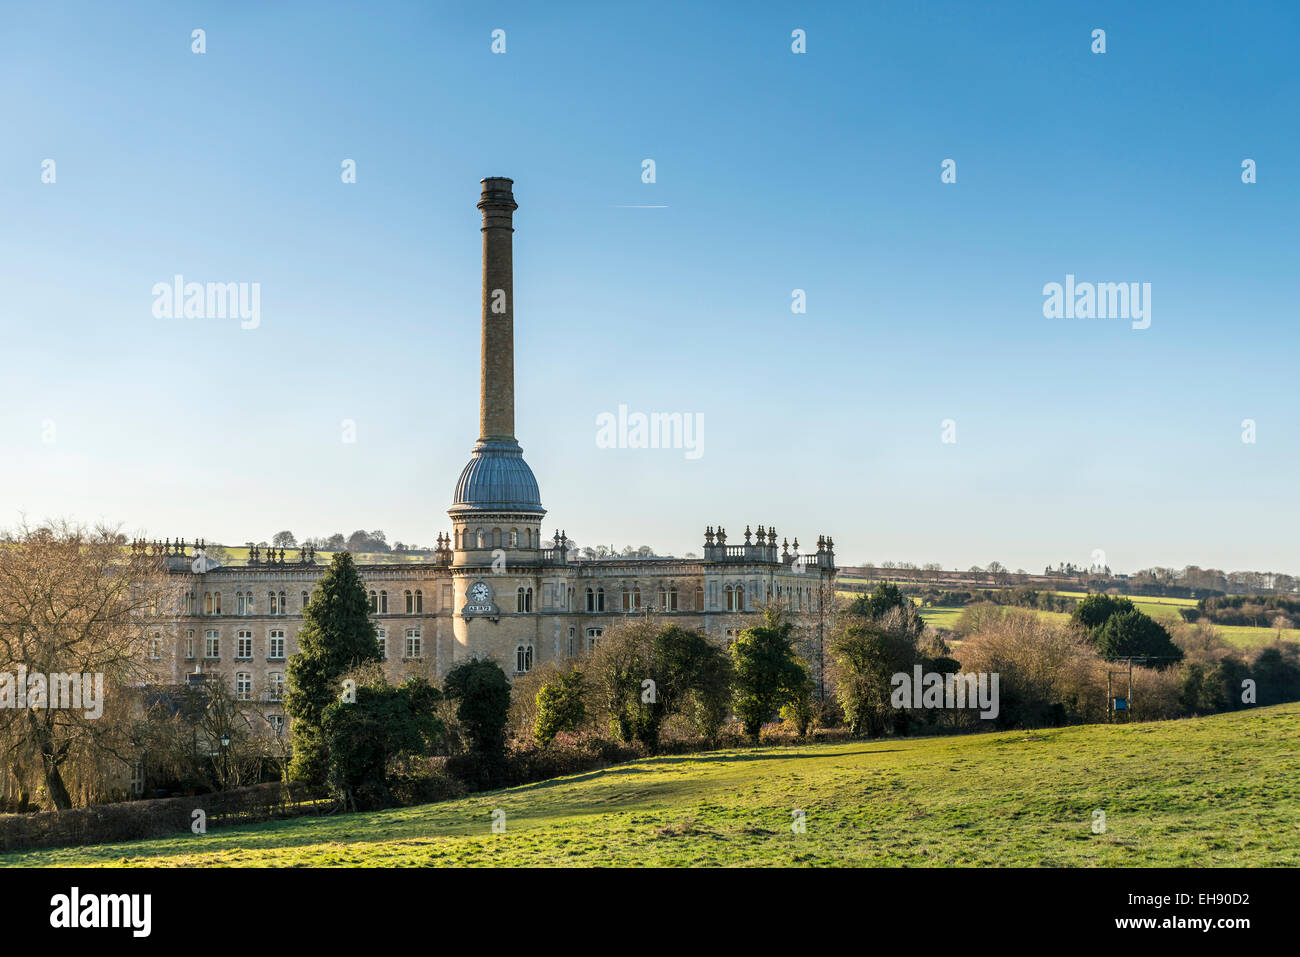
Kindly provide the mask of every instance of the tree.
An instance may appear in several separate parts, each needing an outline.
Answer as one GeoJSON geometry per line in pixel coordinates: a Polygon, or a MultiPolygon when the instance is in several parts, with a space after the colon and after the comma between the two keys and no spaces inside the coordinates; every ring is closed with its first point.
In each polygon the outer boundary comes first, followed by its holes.
{"type": "Polygon", "coordinates": [[[916,635],[903,618],[901,610],[896,608],[880,620],[851,615],[843,618],[832,636],[830,647],[832,657],[835,695],[854,736],[879,737],[891,725],[897,728],[907,715],[892,706],[892,675],[899,673],[909,674],[918,657],[916,635]]]}
{"type": "Polygon", "coordinates": [[[335,701],[326,708],[322,717],[322,734],[328,753],[328,780],[347,805],[355,809],[372,809],[390,806],[393,802],[388,783],[387,772],[390,762],[400,756],[432,754],[443,727],[435,712],[442,694],[422,677],[412,677],[399,687],[388,684],[379,668],[366,675],[353,671],[358,683],[355,702],[335,701]]]}
{"type": "Polygon", "coordinates": [[[135,764],[138,752],[132,732],[132,709],[140,686],[157,680],[147,665],[154,636],[162,647],[164,617],[179,607],[179,589],[171,583],[159,557],[126,554],[118,544],[117,529],[88,529],[65,522],[15,530],[0,551],[0,656],[5,674],[0,677],[0,751],[22,790],[19,803],[27,802],[27,782],[39,779],[46,804],[60,810],[73,806],[67,780],[80,778],[85,785],[99,785],[109,771],[135,764]]]}
{"type": "Polygon", "coordinates": [[[503,755],[505,746],[505,731],[509,715],[510,693],[509,681],[499,664],[489,659],[472,659],[452,667],[444,679],[444,694],[456,704],[458,718],[464,727],[473,749],[481,755],[491,758],[503,755]]]}
{"type": "Polygon", "coordinates": [[[882,621],[893,610],[897,610],[902,619],[901,626],[914,635],[919,635],[924,629],[924,624],[916,610],[915,604],[906,596],[898,586],[891,583],[881,583],[871,594],[858,596],[848,607],[847,614],[875,622],[882,621]]]}
{"type": "Polygon", "coordinates": [[[283,548],[290,548],[297,547],[297,541],[295,535],[290,531],[287,530],[278,532],[272,537],[271,544],[276,547],[283,548]]]}
{"type": "Polygon", "coordinates": [[[1090,632],[1102,626],[1115,614],[1134,611],[1135,607],[1130,599],[1099,593],[1087,595],[1079,604],[1072,616],[1072,620],[1090,632]]]}
{"type": "Polygon", "coordinates": [[[791,637],[793,623],[783,617],[778,609],[765,609],[763,624],[743,631],[730,648],[735,674],[733,685],[733,707],[751,741],[757,742],[762,725],[776,714],[780,708],[798,696],[807,678],[807,669],[795,654],[791,637]]]}
{"type": "Polygon", "coordinates": [[[587,666],[594,686],[601,695],[616,734],[624,741],[638,740],[652,752],[658,751],[661,724],[672,714],[688,714],[704,738],[715,737],[725,718],[729,687],[730,663],[725,653],[704,634],[674,625],[659,627],[644,621],[608,630],[587,666]]]}
{"type": "Polygon", "coordinates": [[[304,613],[304,622],[298,633],[299,651],[288,661],[285,711],[292,718],[293,752],[290,773],[292,778],[318,783],[324,780],[327,772],[327,755],[322,733],[322,721],[325,709],[341,695],[341,680],[346,673],[362,664],[382,660],[375,626],[369,615],[369,601],[350,553],[338,552],[318,582],[304,613]]]}
{"type": "Polygon", "coordinates": [[[1137,657],[1154,659],[1153,667],[1162,668],[1182,659],[1182,652],[1173,642],[1169,634],[1162,625],[1140,611],[1135,609],[1111,615],[1102,626],[1091,633],[1098,651],[1104,658],[1137,657]]]}
{"type": "Polygon", "coordinates": [[[540,747],[547,748],[558,733],[577,731],[586,717],[584,698],[586,690],[583,672],[575,670],[567,673],[558,674],[541,686],[536,695],[537,714],[534,729],[534,737],[540,747]]]}

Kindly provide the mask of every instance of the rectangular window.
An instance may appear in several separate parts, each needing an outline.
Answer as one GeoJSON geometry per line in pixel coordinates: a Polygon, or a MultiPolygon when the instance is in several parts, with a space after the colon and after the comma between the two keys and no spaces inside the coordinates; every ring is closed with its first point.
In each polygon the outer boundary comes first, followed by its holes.
{"type": "Polygon", "coordinates": [[[268,676],[268,700],[272,702],[279,702],[283,700],[285,685],[285,675],[281,672],[271,672],[268,676]]]}
{"type": "Polygon", "coordinates": [[[253,640],[252,633],[248,631],[241,631],[237,633],[237,651],[236,658],[245,660],[253,658],[253,640]]]}
{"type": "Polygon", "coordinates": [[[219,633],[214,630],[210,630],[205,633],[205,659],[219,659],[220,655],[219,644],[219,633]]]}
{"type": "Polygon", "coordinates": [[[379,647],[381,659],[387,660],[387,633],[386,629],[381,628],[377,630],[377,640],[379,647]]]}
{"type": "Polygon", "coordinates": [[[284,726],[284,717],[281,715],[270,715],[267,719],[273,732],[277,737],[282,734],[284,726]]]}
{"type": "Polygon", "coordinates": [[[407,629],[405,634],[406,642],[406,658],[411,659],[418,659],[422,657],[422,641],[421,634],[419,629],[407,629]]]}
{"type": "Polygon", "coordinates": [[[587,650],[591,651],[595,649],[601,636],[603,635],[603,628],[590,628],[586,630],[587,646],[587,650]]]}
{"type": "Polygon", "coordinates": [[[221,615],[221,592],[215,592],[213,596],[214,600],[214,614],[221,615]]]}
{"type": "Polygon", "coordinates": [[[251,699],[252,687],[252,678],[251,673],[245,672],[238,672],[236,675],[236,696],[239,701],[247,701],[251,699]]]}
{"type": "Polygon", "coordinates": [[[151,635],[150,642],[150,658],[153,660],[160,660],[162,656],[162,640],[160,632],[155,632],[151,635]]]}
{"type": "Polygon", "coordinates": [[[269,633],[268,640],[268,658],[275,660],[283,660],[285,657],[285,633],[281,630],[273,630],[269,633]]]}
{"type": "Polygon", "coordinates": [[[193,660],[195,656],[195,631],[191,629],[186,632],[184,652],[186,660],[193,660]]]}

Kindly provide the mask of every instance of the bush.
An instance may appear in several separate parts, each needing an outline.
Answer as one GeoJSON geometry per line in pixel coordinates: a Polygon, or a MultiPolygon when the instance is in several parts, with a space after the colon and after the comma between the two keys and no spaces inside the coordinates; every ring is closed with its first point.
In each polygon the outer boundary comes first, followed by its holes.
{"type": "Polygon", "coordinates": [[[586,717],[586,710],[584,700],[585,686],[583,673],[575,670],[564,674],[558,674],[541,686],[535,695],[536,707],[536,719],[534,727],[534,737],[538,745],[545,748],[551,744],[558,733],[563,731],[572,732],[579,730],[586,717]]]}
{"type": "Polygon", "coordinates": [[[444,694],[456,702],[458,719],[470,741],[471,747],[483,756],[503,754],[505,747],[505,731],[509,715],[511,690],[509,682],[499,664],[489,659],[473,659],[454,666],[444,678],[444,694]]]}
{"type": "Polygon", "coordinates": [[[1107,712],[1105,666],[1078,627],[1045,621],[1028,611],[1011,611],[967,639],[958,652],[963,672],[981,672],[999,675],[999,713],[994,723],[1000,728],[1053,726],[1073,721],[1103,721],[1107,712]]]}

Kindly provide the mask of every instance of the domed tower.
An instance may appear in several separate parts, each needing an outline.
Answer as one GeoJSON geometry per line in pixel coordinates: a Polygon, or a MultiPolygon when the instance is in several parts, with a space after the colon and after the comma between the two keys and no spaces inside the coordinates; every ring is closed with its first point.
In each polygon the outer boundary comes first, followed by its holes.
{"type": "Polygon", "coordinates": [[[454,567],[501,576],[507,566],[535,566],[539,558],[541,521],[546,511],[541,505],[538,485],[514,433],[513,306],[512,234],[515,203],[512,179],[495,177],[482,180],[482,194],[477,206],[482,212],[483,235],[480,419],[480,436],[457,483],[453,505],[448,511],[454,527],[454,567]]]}

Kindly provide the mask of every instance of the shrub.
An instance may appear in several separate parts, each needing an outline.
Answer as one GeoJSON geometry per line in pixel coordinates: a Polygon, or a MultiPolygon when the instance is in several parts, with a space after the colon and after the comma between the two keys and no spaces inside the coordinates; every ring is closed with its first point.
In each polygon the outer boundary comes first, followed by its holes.
{"type": "Polygon", "coordinates": [[[483,755],[500,755],[505,749],[505,732],[510,706],[510,684],[499,664],[490,659],[473,659],[454,666],[444,678],[444,693],[457,704],[457,716],[474,750],[483,755]]]}
{"type": "Polygon", "coordinates": [[[536,707],[536,722],[534,726],[534,737],[539,746],[545,748],[551,744],[558,733],[563,731],[574,732],[580,728],[586,716],[584,697],[586,690],[582,671],[573,670],[565,674],[558,674],[541,686],[535,695],[536,707]]]}
{"type": "Polygon", "coordinates": [[[764,614],[764,624],[742,632],[730,648],[735,674],[733,688],[734,709],[750,739],[756,742],[763,724],[776,714],[781,707],[801,694],[807,680],[807,669],[795,654],[791,638],[793,624],[784,618],[778,609],[768,609],[764,614]]]}

